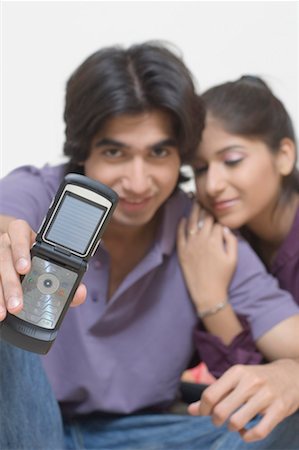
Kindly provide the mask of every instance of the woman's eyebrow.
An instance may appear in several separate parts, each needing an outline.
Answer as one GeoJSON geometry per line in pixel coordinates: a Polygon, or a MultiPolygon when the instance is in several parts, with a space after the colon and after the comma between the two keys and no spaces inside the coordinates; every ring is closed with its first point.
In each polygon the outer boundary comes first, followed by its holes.
{"type": "Polygon", "coordinates": [[[215,152],[217,154],[221,154],[227,152],[225,151],[240,150],[244,150],[245,148],[244,146],[237,144],[235,145],[230,145],[220,149],[215,152]]]}

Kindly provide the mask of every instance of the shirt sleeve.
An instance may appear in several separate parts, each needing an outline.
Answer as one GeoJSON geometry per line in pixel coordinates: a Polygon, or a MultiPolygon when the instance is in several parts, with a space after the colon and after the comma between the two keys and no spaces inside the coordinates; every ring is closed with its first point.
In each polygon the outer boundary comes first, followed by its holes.
{"type": "Polygon", "coordinates": [[[0,180],[0,214],[10,216],[27,221],[33,230],[37,231],[48,209],[51,199],[51,194],[41,174],[41,170],[31,166],[23,166],[13,171],[4,178],[0,180]]]}
{"type": "Polygon", "coordinates": [[[299,307],[294,300],[290,293],[284,290],[280,289],[277,279],[267,272],[265,267],[258,257],[245,240],[240,238],[238,248],[238,262],[236,270],[229,289],[229,299],[232,306],[237,315],[245,317],[249,324],[254,341],[256,341],[275,326],[279,323],[299,313],[299,307]]]}
{"type": "Polygon", "coordinates": [[[229,345],[225,345],[220,338],[206,331],[201,321],[195,331],[195,343],[200,357],[207,365],[210,371],[215,377],[219,377],[231,366],[237,364],[258,364],[263,361],[263,357],[256,348],[255,342],[277,324],[290,317],[299,313],[299,308],[289,292],[279,288],[278,280],[268,273],[263,264],[247,242],[240,238],[238,248],[238,261],[237,268],[231,283],[229,291],[229,300],[243,327],[243,331],[233,339],[229,345]]]}
{"type": "Polygon", "coordinates": [[[200,322],[198,327],[195,331],[195,344],[198,349],[200,359],[205,362],[210,372],[217,378],[221,376],[227,369],[236,364],[258,364],[263,361],[263,357],[256,348],[251,331],[250,327],[247,321],[244,317],[238,316],[239,319],[243,327],[243,331],[235,337],[229,345],[225,345],[221,339],[217,336],[213,335],[205,330],[202,322],[200,322]]]}

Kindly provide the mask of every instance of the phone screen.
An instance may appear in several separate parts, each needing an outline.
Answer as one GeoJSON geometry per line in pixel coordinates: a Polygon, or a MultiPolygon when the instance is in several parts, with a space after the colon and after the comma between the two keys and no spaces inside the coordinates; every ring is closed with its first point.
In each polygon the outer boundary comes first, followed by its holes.
{"type": "Polygon", "coordinates": [[[47,240],[81,254],[84,254],[89,245],[91,240],[103,217],[107,209],[104,207],[85,199],[83,200],[78,196],[72,193],[66,193],[63,198],[57,210],[45,237],[47,240]]]}

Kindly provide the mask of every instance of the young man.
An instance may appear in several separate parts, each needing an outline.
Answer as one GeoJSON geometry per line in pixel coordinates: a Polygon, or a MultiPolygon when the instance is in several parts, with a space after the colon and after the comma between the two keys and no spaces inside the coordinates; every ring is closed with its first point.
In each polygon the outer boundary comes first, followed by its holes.
{"type": "MultiPolygon", "coordinates": [[[[65,153],[70,159],[67,165],[39,169],[28,167],[18,169],[2,180],[1,188],[5,194],[1,201],[2,225],[0,314],[3,321],[7,310],[13,314],[23,308],[19,276],[29,271],[29,250],[41,221],[64,174],[71,171],[79,172],[107,184],[119,194],[120,201],[103,239],[103,244],[94,257],[84,278],[87,289],[87,300],[84,306],[68,311],[53,347],[42,362],[62,412],[65,444],[62,435],[54,437],[45,422],[39,420],[38,429],[32,433],[36,414],[42,414],[60,434],[61,423],[51,394],[36,357],[2,343],[1,379],[4,410],[10,414],[2,414],[4,448],[43,448],[76,447],[126,450],[159,449],[209,449],[221,443],[228,433],[225,427],[215,428],[210,418],[169,414],[178,390],[181,373],[187,368],[195,350],[194,331],[198,324],[198,317],[188,292],[176,255],[176,239],[177,225],[182,216],[187,216],[191,206],[190,199],[178,189],[181,165],[192,160],[203,127],[204,111],[196,95],[190,74],[180,59],[161,45],[149,43],[133,46],[126,50],[114,47],[101,50],[92,55],[74,72],[67,84],[65,113],[66,131],[65,153]],[[17,442],[7,422],[19,424],[17,442]],[[25,409],[17,410],[18,399],[26,397],[25,409]],[[21,358],[30,363],[23,373],[21,358]],[[31,415],[30,424],[26,420],[26,406],[31,415]],[[39,397],[35,395],[38,383],[39,397]]],[[[280,291],[245,243],[240,241],[238,266],[230,290],[230,303],[237,314],[245,315],[251,327],[253,340],[248,327],[240,321],[241,330],[228,347],[203,329],[197,338],[199,352],[205,340],[213,345],[223,369],[236,362],[250,362],[261,361],[254,344],[275,359],[285,355],[297,357],[299,310],[288,294],[280,291]],[[288,333],[284,345],[276,345],[286,329],[288,333]],[[265,310],[267,320],[262,319],[265,310]]],[[[80,286],[74,303],[82,302],[86,294],[85,286],[80,286]]],[[[292,435],[282,443],[286,448],[297,448],[292,435]]],[[[274,448],[272,436],[258,448],[274,448]]],[[[239,446],[241,440],[236,433],[234,441],[239,446]]]]}

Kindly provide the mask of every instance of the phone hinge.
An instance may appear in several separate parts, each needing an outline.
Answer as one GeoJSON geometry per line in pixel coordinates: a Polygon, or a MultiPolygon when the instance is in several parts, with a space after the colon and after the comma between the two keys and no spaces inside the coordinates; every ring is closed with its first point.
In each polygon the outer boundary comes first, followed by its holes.
{"type": "Polygon", "coordinates": [[[69,251],[65,249],[58,247],[54,247],[54,251],[61,253],[64,255],[68,256],[69,257],[73,254],[69,251]]]}
{"type": "Polygon", "coordinates": [[[49,245],[41,243],[35,243],[31,250],[33,254],[39,254],[43,255],[46,259],[50,259],[55,263],[61,264],[68,268],[76,270],[81,270],[84,266],[86,269],[87,265],[85,260],[61,248],[49,246],[49,245]]]}

